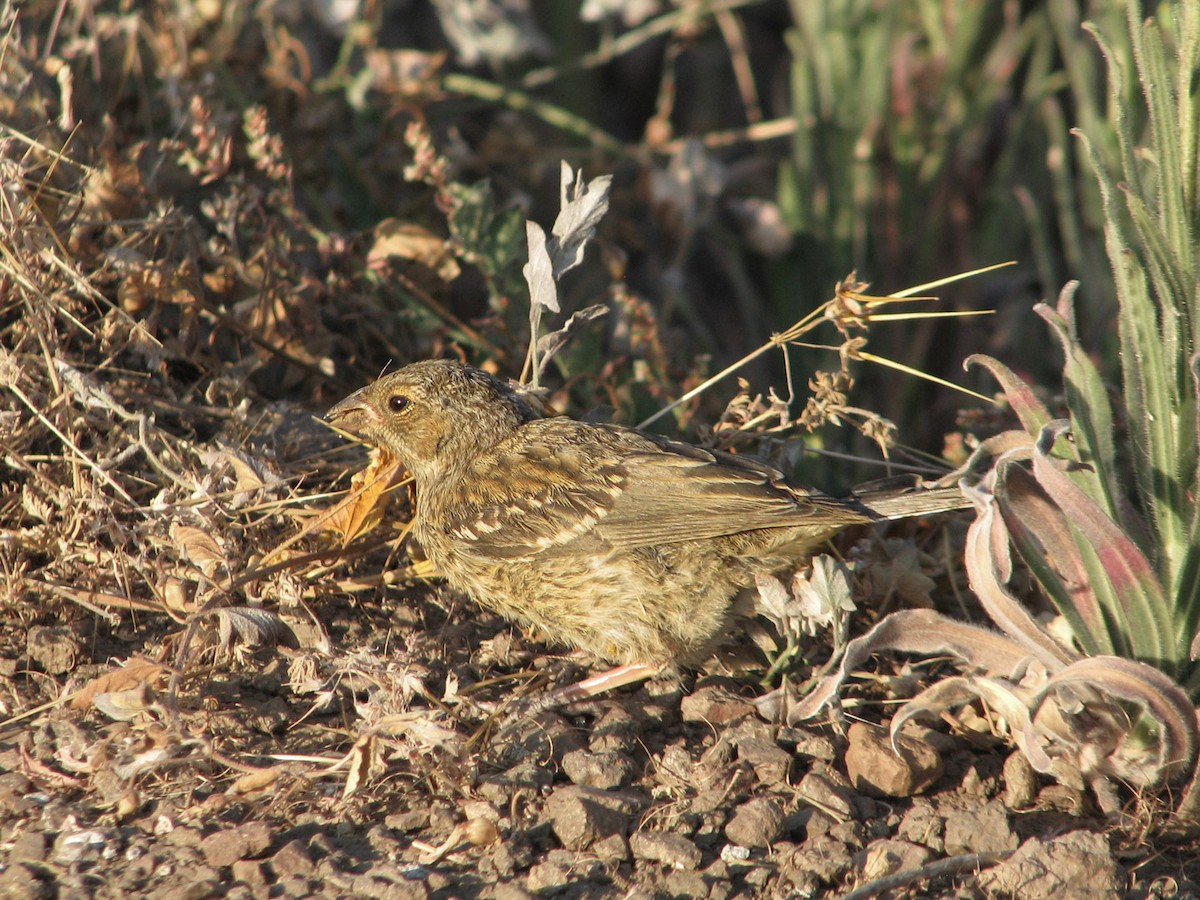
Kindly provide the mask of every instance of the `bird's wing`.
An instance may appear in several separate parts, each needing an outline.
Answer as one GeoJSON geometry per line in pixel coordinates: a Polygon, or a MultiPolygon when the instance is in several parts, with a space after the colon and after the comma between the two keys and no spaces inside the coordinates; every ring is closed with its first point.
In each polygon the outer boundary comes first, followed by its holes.
{"type": "Polygon", "coordinates": [[[504,558],[562,550],[574,553],[590,545],[597,549],[649,546],[705,540],[751,530],[803,526],[808,521],[832,531],[842,525],[870,520],[871,514],[817,493],[808,494],[791,484],[785,486],[780,472],[760,463],[662,440],[625,428],[569,423],[565,420],[543,420],[557,423],[551,429],[538,422],[522,442],[480,461],[478,476],[465,485],[451,528],[457,539],[471,541],[486,538],[489,553],[504,558]],[[506,473],[502,491],[495,488],[495,472],[506,473]]]}
{"type": "Polygon", "coordinates": [[[781,474],[769,467],[734,458],[700,452],[685,456],[676,452],[645,453],[628,457],[625,464],[629,474],[628,483],[607,517],[598,523],[597,530],[607,541],[624,547],[701,540],[763,529],[811,526],[831,532],[841,525],[870,520],[868,515],[827,496],[783,483],[781,474]]]}

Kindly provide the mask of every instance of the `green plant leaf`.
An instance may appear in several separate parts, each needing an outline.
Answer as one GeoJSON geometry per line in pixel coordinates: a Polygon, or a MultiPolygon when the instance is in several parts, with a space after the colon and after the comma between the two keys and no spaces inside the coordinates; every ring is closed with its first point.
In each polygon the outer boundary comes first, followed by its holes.
{"type": "Polygon", "coordinates": [[[1072,434],[1076,442],[1079,460],[1089,465],[1089,469],[1080,469],[1073,474],[1096,500],[1102,502],[1113,518],[1123,522],[1126,514],[1131,515],[1118,475],[1119,471],[1113,436],[1113,415],[1107,392],[1098,370],[1077,340],[1074,326],[1073,299],[1077,283],[1073,282],[1061,290],[1057,310],[1041,302],[1033,310],[1046,321],[1059,341],[1064,355],[1064,383],[1067,393],[1067,405],[1072,413],[1072,434]]]}
{"type": "Polygon", "coordinates": [[[1032,436],[1037,434],[1052,418],[1051,414],[1029,386],[1005,365],[992,357],[981,354],[973,354],[964,361],[964,368],[968,369],[974,365],[980,365],[987,369],[999,383],[1011,408],[1017,416],[1026,432],[1032,436]]]}
{"type": "Polygon", "coordinates": [[[1007,532],[1003,538],[1012,542],[1057,611],[1066,618],[1084,653],[1115,653],[1117,644],[1125,645],[1122,635],[1112,633],[1089,579],[1089,573],[1080,553],[1067,518],[1030,474],[1022,466],[1000,462],[997,466],[994,494],[1007,532]]]}
{"type": "MultiPolygon", "coordinates": [[[[1136,658],[1170,669],[1173,674],[1184,654],[1176,643],[1170,608],[1152,566],[1137,546],[1063,470],[1049,455],[1048,448],[1068,426],[1060,421],[1044,429],[1033,458],[1034,476],[1086,542],[1081,551],[1091,549],[1100,568],[1091,571],[1091,587],[1103,601],[1106,593],[1111,599],[1105,604],[1109,614],[1115,616],[1136,658]]],[[[1086,551],[1083,556],[1086,565],[1090,562],[1086,551]]]]}
{"type": "MultiPolygon", "coordinates": [[[[1040,624],[1036,622],[1025,607],[1005,589],[1002,582],[1007,580],[1011,571],[1008,552],[1009,534],[1003,517],[997,514],[996,497],[979,488],[968,488],[967,492],[976,506],[977,517],[968,530],[965,552],[965,560],[971,586],[989,616],[1005,635],[1023,645],[1027,653],[1052,671],[1069,663],[1076,654],[1054,641],[1040,624]]],[[[1003,462],[998,462],[994,473],[997,492],[1004,486],[1001,479],[1007,468],[1003,462]]]]}

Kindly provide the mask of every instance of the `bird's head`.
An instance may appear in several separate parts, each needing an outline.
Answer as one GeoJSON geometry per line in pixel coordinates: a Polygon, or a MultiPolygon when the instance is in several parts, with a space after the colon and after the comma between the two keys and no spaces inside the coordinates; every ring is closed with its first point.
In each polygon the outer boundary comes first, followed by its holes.
{"type": "Polygon", "coordinates": [[[453,361],[435,360],[414,363],[382,377],[336,404],[326,415],[326,419],[395,454],[416,479],[419,485],[435,483],[469,464],[474,458],[511,434],[524,423],[539,417],[530,404],[508,385],[482,371],[453,361]]]}

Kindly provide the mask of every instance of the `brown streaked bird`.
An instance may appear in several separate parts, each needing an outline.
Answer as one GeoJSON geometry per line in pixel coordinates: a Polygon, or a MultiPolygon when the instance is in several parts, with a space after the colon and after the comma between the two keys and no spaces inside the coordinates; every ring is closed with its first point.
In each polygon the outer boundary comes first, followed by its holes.
{"type": "Polygon", "coordinates": [[[727,628],[733,597],[760,573],[772,573],[800,560],[844,526],[946,511],[968,505],[958,488],[869,492],[841,500],[795,484],[770,465],[740,456],[711,451],[617,425],[583,423],[566,417],[543,418],[516,390],[482,371],[451,361],[422,361],[382,377],[333,406],[326,419],[395,454],[414,476],[417,504],[411,532],[450,586],[508,619],[540,629],[549,639],[577,647],[620,667],[571,687],[560,702],[647,677],[671,662],[699,662],[727,628]]]}

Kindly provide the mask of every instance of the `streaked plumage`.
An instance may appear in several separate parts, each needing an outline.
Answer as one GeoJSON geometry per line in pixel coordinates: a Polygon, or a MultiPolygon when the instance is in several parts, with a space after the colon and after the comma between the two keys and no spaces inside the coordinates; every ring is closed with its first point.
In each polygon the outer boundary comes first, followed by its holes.
{"type": "Polygon", "coordinates": [[[957,489],[871,493],[840,500],[789,482],[780,471],[753,459],[708,451],[620,426],[589,424],[563,417],[540,418],[531,405],[510,387],[478,370],[447,360],[412,363],[356,392],[329,411],[329,419],[394,453],[414,475],[417,500],[412,533],[451,586],[510,619],[538,627],[546,636],[615,662],[655,664],[698,660],[727,627],[731,598],[759,572],[770,573],[798,560],[841,528],[852,524],[938,512],[966,505],[957,489]]]}

